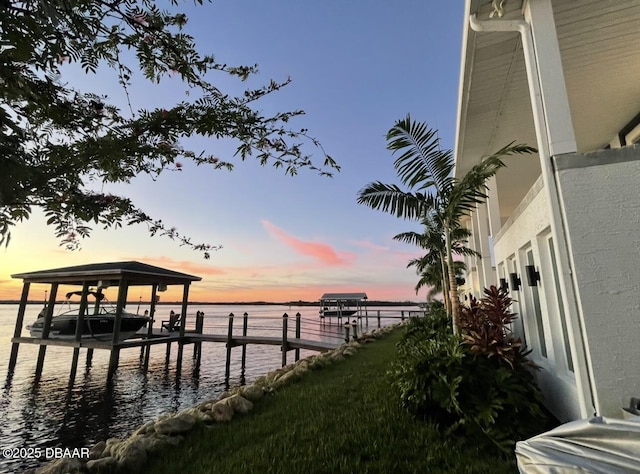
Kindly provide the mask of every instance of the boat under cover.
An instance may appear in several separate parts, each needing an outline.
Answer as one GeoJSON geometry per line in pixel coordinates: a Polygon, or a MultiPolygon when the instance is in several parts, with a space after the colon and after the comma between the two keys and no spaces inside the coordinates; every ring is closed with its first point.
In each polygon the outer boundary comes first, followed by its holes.
{"type": "MultiPolygon", "coordinates": [[[[104,305],[99,307],[97,313],[85,315],[82,322],[81,339],[91,339],[112,340],[116,314],[116,308],[104,305]]],[[[49,334],[49,338],[75,340],[79,312],[77,308],[52,316],[49,334]]],[[[139,330],[145,326],[150,319],[148,316],[141,316],[122,310],[119,335],[120,341],[133,337],[139,330]]],[[[37,338],[42,338],[46,311],[46,306],[41,311],[37,320],[27,327],[32,337],[37,338]]],[[[99,302],[105,297],[100,293],[90,292],[99,302]]],[[[71,292],[66,295],[67,299],[74,295],[82,292],[71,292]]]]}
{"type": "Polygon", "coordinates": [[[346,317],[354,315],[357,311],[358,310],[344,309],[342,310],[325,310],[321,311],[321,316],[326,317],[338,317],[343,316],[341,317],[346,317]]]}

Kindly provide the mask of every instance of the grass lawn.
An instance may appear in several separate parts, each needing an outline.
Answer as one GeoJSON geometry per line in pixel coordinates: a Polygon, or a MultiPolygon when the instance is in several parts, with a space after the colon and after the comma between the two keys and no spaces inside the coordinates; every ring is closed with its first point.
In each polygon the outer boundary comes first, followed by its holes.
{"type": "Polygon", "coordinates": [[[496,455],[481,451],[474,443],[464,439],[445,437],[430,424],[414,419],[402,409],[386,375],[387,368],[395,356],[395,345],[401,338],[402,330],[396,330],[381,340],[365,345],[353,356],[344,361],[310,373],[300,380],[259,401],[248,415],[235,417],[230,424],[217,424],[197,429],[179,446],[163,453],[144,471],[152,473],[337,473],[436,473],[442,472],[463,473],[517,473],[515,459],[505,460],[496,455]]]}

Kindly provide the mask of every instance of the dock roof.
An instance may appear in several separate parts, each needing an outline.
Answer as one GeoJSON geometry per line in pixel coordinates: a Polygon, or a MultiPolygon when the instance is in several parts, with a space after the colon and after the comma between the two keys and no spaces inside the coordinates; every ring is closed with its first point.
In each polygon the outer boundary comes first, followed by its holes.
{"type": "Polygon", "coordinates": [[[56,283],[81,285],[86,282],[93,286],[97,286],[99,282],[116,285],[119,280],[126,279],[129,285],[150,285],[156,283],[168,285],[185,284],[194,281],[200,281],[201,277],[191,275],[135,261],[96,263],[15,274],[10,275],[14,278],[22,278],[25,282],[40,283],[56,283]]]}
{"type": "Polygon", "coordinates": [[[368,299],[366,293],[361,292],[359,293],[326,293],[321,296],[320,301],[359,301],[368,299]]]}

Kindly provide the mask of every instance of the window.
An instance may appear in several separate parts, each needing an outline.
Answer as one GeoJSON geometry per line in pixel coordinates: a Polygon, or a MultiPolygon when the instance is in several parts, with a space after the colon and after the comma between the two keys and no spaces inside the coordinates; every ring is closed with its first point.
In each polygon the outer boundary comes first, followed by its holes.
{"type": "MultiPolygon", "coordinates": [[[[547,359],[547,347],[545,338],[545,334],[541,308],[539,290],[538,286],[527,286],[531,293],[532,300],[537,332],[541,355],[547,359]]],[[[531,248],[526,251],[526,259],[528,265],[535,265],[533,254],[533,250],[531,248]]]]}
{"type": "MultiPolygon", "coordinates": [[[[514,332],[516,337],[520,337],[525,345],[527,345],[527,338],[524,321],[524,306],[520,301],[520,297],[518,293],[514,294],[514,290],[510,285],[511,296],[513,300],[512,307],[512,311],[518,315],[514,325],[514,332]]],[[[507,268],[510,273],[518,273],[515,256],[511,256],[508,261],[507,268]]],[[[511,285],[509,275],[506,275],[508,283],[511,285]]],[[[522,287],[518,290],[522,295],[522,287]]]]}
{"type": "Polygon", "coordinates": [[[551,236],[548,240],[549,255],[553,272],[555,291],[558,307],[558,314],[561,324],[564,346],[564,351],[567,363],[567,367],[569,371],[574,372],[574,367],[570,348],[570,344],[566,322],[564,307],[560,285],[555,253],[553,245],[553,239],[551,236]]]}

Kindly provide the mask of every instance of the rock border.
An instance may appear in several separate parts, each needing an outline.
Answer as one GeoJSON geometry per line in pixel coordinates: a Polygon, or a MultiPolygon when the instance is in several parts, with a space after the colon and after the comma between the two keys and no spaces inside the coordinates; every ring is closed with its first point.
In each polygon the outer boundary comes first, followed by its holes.
{"type": "Polygon", "coordinates": [[[90,450],[88,459],[68,458],[59,459],[37,468],[27,470],[26,474],[94,474],[104,473],[117,474],[127,472],[143,472],[144,467],[152,456],[169,447],[175,447],[185,439],[185,435],[201,424],[229,423],[236,414],[247,414],[252,410],[255,402],[285,386],[298,380],[311,371],[318,370],[353,356],[365,344],[375,341],[407,321],[374,330],[361,336],[356,340],[343,344],[337,348],[327,352],[312,355],[259,377],[250,385],[235,388],[230,392],[225,392],[217,398],[206,401],[172,414],[166,414],[139,427],[125,440],[114,438],[96,443],[90,450]]]}

